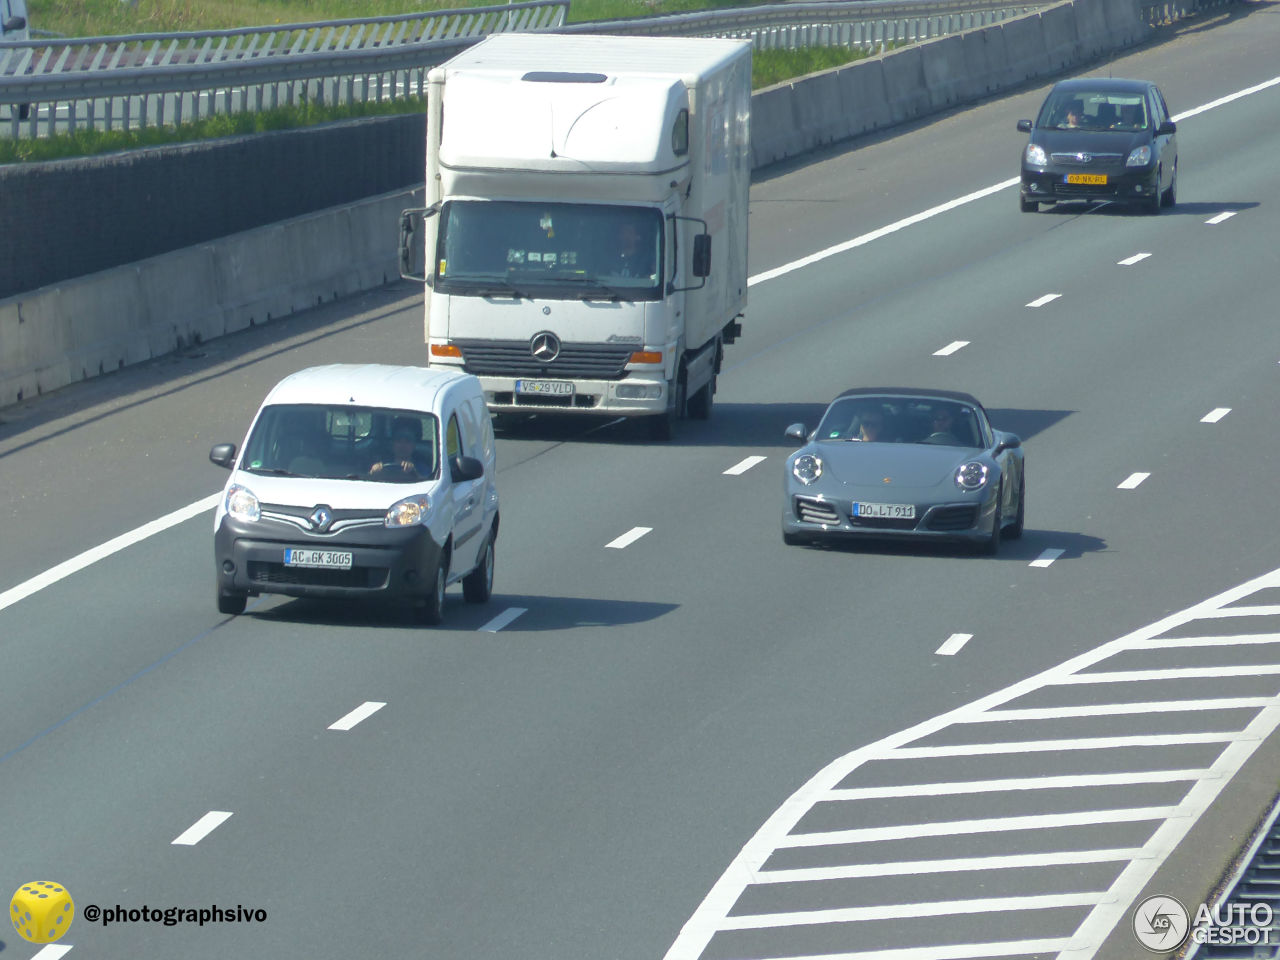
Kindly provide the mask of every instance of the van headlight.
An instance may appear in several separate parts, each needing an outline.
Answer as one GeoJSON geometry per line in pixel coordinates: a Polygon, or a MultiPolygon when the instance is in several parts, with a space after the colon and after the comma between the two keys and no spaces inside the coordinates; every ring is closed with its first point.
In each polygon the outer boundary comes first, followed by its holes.
{"type": "Polygon", "coordinates": [[[428,495],[417,495],[397,502],[388,509],[384,519],[385,527],[400,527],[416,525],[424,522],[430,511],[431,503],[428,495]]]}
{"type": "Polygon", "coordinates": [[[957,470],[954,479],[957,486],[966,491],[975,491],[980,489],[986,484],[989,473],[987,465],[978,461],[969,461],[960,466],[957,470]]]}
{"type": "Polygon", "coordinates": [[[823,471],[822,459],[813,455],[805,454],[796,458],[792,467],[792,472],[796,479],[807,485],[814,483],[819,479],[823,471]]]}
{"type": "Polygon", "coordinates": [[[255,494],[247,488],[238,484],[232,484],[227,490],[225,498],[225,509],[227,514],[235,519],[250,522],[255,522],[259,520],[261,514],[259,501],[255,494]]]}

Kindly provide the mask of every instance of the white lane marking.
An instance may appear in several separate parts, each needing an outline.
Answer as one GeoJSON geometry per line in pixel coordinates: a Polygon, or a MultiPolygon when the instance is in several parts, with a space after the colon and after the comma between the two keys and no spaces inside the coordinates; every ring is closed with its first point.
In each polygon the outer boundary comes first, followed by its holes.
{"type": "Polygon", "coordinates": [[[1244,665],[1238,666],[1176,668],[1133,671],[1090,672],[1061,677],[1051,682],[1056,684],[1067,685],[1102,683],[1118,683],[1139,682],[1153,680],[1223,678],[1230,677],[1280,674],[1280,665],[1244,665]]]}
{"type": "Polygon", "coordinates": [[[1208,769],[1190,769],[1186,770],[1142,771],[1108,774],[1067,775],[923,784],[911,784],[886,787],[835,788],[819,800],[834,802],[865,799],[881,799],[923,796],[948,796],[1007,791],[1073,788],[1084,786],[1129,785],[1140,783],[1163,783],[1193,780],[1212,775],[1208,769]]]}
{"type": "Polygon", "coordinates": [[[753,467],[766,460],[766,456],[749,456],[723,472],[724,475],[730,475],[735,476],[743,474],[753,467]]]}
{"type": "Polygon", "coordinates": [[[1150,476],[1150,473],[1144,472],[1135,472],[1118,485],[1117,489],[1134,489],[1150,476]]]}
{"type": "Polygon", "coordinates": [[[1000,957],[1020,957],[1034,955],[1055,955],[1069,946],[1073,941],[1066,939],[1048,939],[1024,940],[977,944],[964,944],[880,949],[805,956],[792,956],[784,958],[765,958],[765,960],[983,960],[1000,957]]]}
{"type": "Polygon", "coordinates": [[[1147,252],[1142,252],[1117,262],[1117,265],[1127,266],[1135,264],[1151,256],[1151,253],[1147,252]]]}
{"type": "Polygon", "coordinates": [[[1048,548],[1043,551],[1037,559],[1033,560],[1030,564],[1031,567],[1046,568],[1065,553],[1065,550],[1056,548],[1048,548]]]}
{"type": "Polygon", "coordinates": [[[347,731],[387,705],[385,702],[379,702],[367,701],[326,728],[332,730],[347,731]]]}
{"type": "Polygon", "coordinates": [[[749,278],[748,283],[749,287],[778,277],[880,239],[905,228],[1016,185],[1020,182],[1020,177],[1014,177],[928,209],[870,232],[749,278]]]}
{"type": "Polygon", "coordinates": [[[933,356],[948,356],[969,345],[969,341],[956,340],[952,342],[945,347],[934,352],[933,356]]]}
{"type": "Polygon", "coordinates": [[[194,824],[172,841],[172,845],[195,845],[233,815],[229,811],[210,811],[202,817],[194,824]]]}
{"type": "Polygon", "coordinates": [[[966,744],[926,747],[900,747],[894,753],[895,759],[934,759],[946,757],[983,756],[1085,750],[1117,749],[1135,747],[1178,746],[1197,744],[1228,743],[1246,737],[1241,731],[1223,731],[1174,734],[1159,734],[994,743],[966,744]]]}
{"type": "Polygon", "coordinates": [[[988,711],[978,717],[965,719],[959,722],[972,723],[1003,722],[1017,720],[1031,720],[1134,715],[1156,713],[1191,712],[1265,707],[1272,702],[1272,698],[1262,697],[1241,697],[1194,700],[1165,701],[1045,708],[1032,708],[997,710],[988,711]]]}
{"type": "Polygon", "coordinates": [[[479,628],[477,632],[497,632],[504,628],[524,613],[527,612],[527,608],[512,607],[506,610],[479,628]]]}
{"type": "Polygon", "coordinates": [[[1220,421],[1230,412],[1231,408],[1216,408],[1203,417],[1200,422],[1209,423],[1215,423],[1220,421]]]}
{"type": "Polygon", "coordinates": [[[1236,92],[1171,117],[1173,121],[1178,122],[1206,111],[1222,106],[1249,95],[1260,92],[1280,83],[1280,76],[1236,92]]]}
{"type": "MultiPolygon", "coordinates": [[[[1182,637],[1165,639],[1159,638],[1133,645],[1132,649],[1162,649],[1178,647],[1231,646],[1280,642],[1280,633],[1261,633],[1259,634],[1227,635],[1207,637],[1182,637]]],[[[1238,608],[1230,613],[1223,612],[1205,616],[1201,619],[1226,619],[1230,617],[1253,615],[1254,610],[1238,608]]],[[[1280,608],[1258,607],[1257,615],[1273,616],[1280,615],[1280,608]]]]}
{"type": "Polygon", "coordinates": [[[1099,892],[1061,894],[935,902],[923,902],[865,907],[840,908],[788,913],[732,916],[726,919],[722,929],[729,930],[760,929],[799,925],[809,925],[876,920],[914,919],[924,917],[1086,906],[1093,906],[1108,899],[1105,891],[1099,892]]]}
{"type": "Polygon", "coordinates": [[[949,636],[947,640],[935,651],[935,655],[942,655],[947,656],[956,654],[973,636],[969,634],[956,633],[949,636]]]}
{"type": "Polygon", "coordinates": [[[1215,225],[1223,222],[1235,216],[1237,212],[1233,211],[1228,211],[1219,214],[1205,221],[1206,224],[1211,225],[1215,225]]]}
{"type": "Polygon", "coordinates": [[[1027,307],[1034,308],[1038,308],[1051,302],[1063,296],[1058,293],[1049,293],[1026,304],[1027,307]]]}
{"type": "Polygon", "coordinates": [[[644,527],[636,527],[606,544],[606,548],[623,549],[648,533],[651,532],[652,528],[644,527]]]}
{"type": "Polygon", "coordinates": [[[57,944],[49,944],[44,947],[33,956],[32,960],[57,960],[67,954],[71,950],[73,945],[57,944]]]}
{"type": "Polygon", "coordinates": [[[165,515],[80,554],[0,594],[0,611],[21,600],[85,568],[153,535],[200,514],[216,506],[222,495],[221,491],[203,499],[165,515]]]}
{"type": "Polygon", "coordinates": [[[834,867],[800,868],[759,871],[754,879],[755,884],[789,883],[891,876],[910,876],[927,874],[1099,863],[1138,859],[1150,856],[1140,848],[1116,848],[1014,855],[845,865],[834,867]]]}

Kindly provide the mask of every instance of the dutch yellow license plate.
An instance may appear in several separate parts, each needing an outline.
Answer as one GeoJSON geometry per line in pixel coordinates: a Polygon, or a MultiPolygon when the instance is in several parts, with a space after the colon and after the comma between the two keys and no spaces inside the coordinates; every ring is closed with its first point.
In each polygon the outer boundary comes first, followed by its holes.
{"type": "Polygon", "coordinates": [[[1107,175],[1099,174],[1068,174],[1066,178],[1066,182],[1071,184],[1104,185],[1107,183],[1107,175]]]}

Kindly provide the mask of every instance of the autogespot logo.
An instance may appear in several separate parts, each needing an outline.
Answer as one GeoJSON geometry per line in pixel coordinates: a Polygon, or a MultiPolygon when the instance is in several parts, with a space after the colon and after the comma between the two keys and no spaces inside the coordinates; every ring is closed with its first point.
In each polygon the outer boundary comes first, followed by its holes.
{"type": "Polygon", "coordinates": [[[1156,895],[1144,899],[1136,908],[1133,915],[1133,932],[1140,944],[1151,952],[1163,954],[1177,950],[1187,938],[1190,926],[1190,916],[1181,902],[1170,896],[1156,895]]]}

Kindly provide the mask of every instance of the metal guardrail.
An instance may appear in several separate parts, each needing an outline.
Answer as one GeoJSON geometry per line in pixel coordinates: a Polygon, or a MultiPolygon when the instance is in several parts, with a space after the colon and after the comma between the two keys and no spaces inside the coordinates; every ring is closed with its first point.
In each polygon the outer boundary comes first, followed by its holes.
{"type": "MultiPolygon", "coordinates": [[[[0,42],[0,136],[33,137],[88,128],[107,130],[182,123],[214,114],[266,109],[282,105],[378,100],[425,95],[426,73],[487,33],[503,30],[555,30],[559,32],[738,37],[751,38],[757,49],[839,46],[864,49],[923,40],[998,22],[1049,5],[1056,0],[879,0],[804,2],[607,21],[564,24],[569,0],[527,0],[523,3],[407,16],[193,33],[57,41],[0,42]]],[[[1143,0],[1148,23],[1164,22],[1236,0],[1143,0]]]]}

